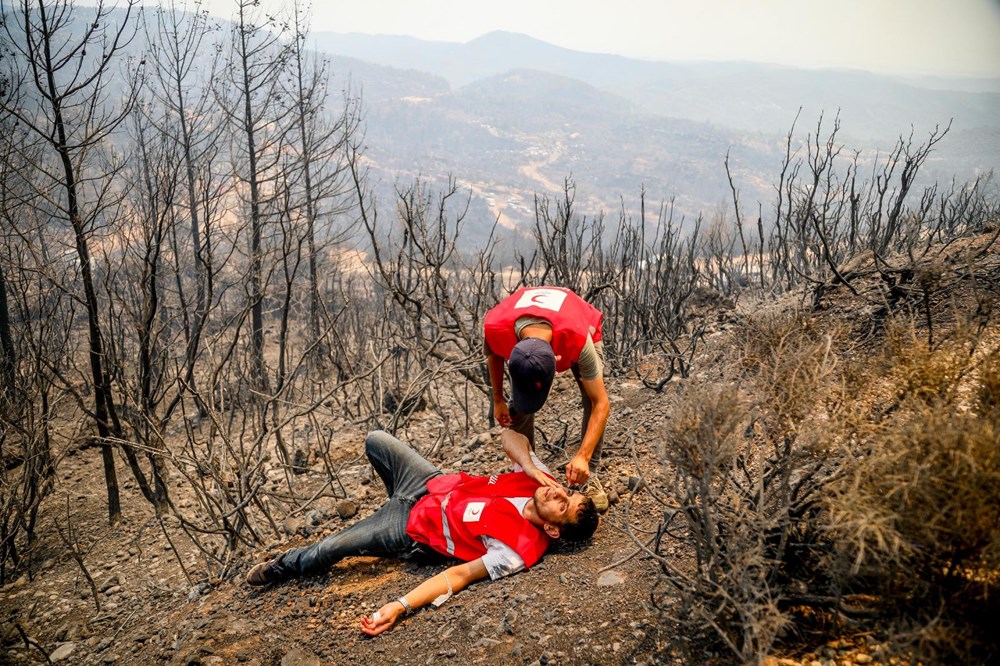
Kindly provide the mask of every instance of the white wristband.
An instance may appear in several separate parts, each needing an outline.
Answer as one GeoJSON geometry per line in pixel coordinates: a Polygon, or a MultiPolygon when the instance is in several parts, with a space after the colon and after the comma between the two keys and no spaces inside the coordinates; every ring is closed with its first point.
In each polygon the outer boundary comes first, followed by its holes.
{"type": "Polygon", "coordinates": [[[397,600],[402,606],[404,611],[404,615],[408,614],[412,612],[412,608],[404,596],[400,596],[397,600]]]}

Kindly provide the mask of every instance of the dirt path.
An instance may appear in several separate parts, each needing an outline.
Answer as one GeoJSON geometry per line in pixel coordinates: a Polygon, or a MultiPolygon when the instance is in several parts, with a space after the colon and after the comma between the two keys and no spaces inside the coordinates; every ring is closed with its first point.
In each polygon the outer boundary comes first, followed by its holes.
{"type": "Polygon", "coordinates": [[[546,191],[553,193],[559,193],[563,191],[563,185],[555,183],[542,174],[539,170],[549,166],[561,158],[565,151],[562,143],[557,143],[550,153],[543,159],[530,161],[526,164],[518,168],[519,173],[527,177],[538,184],[546,191]]]}

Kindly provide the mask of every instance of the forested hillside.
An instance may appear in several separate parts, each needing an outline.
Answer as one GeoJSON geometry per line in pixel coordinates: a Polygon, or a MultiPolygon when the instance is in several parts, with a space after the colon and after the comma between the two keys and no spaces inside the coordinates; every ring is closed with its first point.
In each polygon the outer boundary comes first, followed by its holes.
{"type": "MultiPolygon", "coordinates": [[[[432,75],[358,64],[377,84],[342,87],[334,64],[306,49],[307,17],[267,17],[250,1],[236,3],[231,25],[171,9],[107,8],[48,0],[4,7],[0,115],[0,660],[11,663],[149,664],[490,663],[700,664],[993,663],[1000,653],[995,632],[1000,564],[1000,326],[1000,193],[989,169],[947,172],[943,148],[956,137],[967,147],[981,134],[947,125],[903,132],[876,150],[852,137],[835,113],[794,116],[778,136],[651,114],[603,88],[557,73],[510,69],[455,87],[432,75]],[[252,589],[243,579],[263,558],[356,524],[385,503],[379,475],[361,454],[367,431],[393,432],[441,470],[488,475],[505,468],[484,355],[483,317],[522,284],[570,287],[601,311],[610,416],[600,477],[611,502],[592,541],[556,549],[528,571],[461,591],[437,609],[421,609],[376,639],[362,636],[360,620],[448,566],[440,561],[347,558],[324,574],[252,589]],[[665,174],[669,197],[647,189],[646,173],[665,174]]],[[[537,420],[537,452],[559,478],[580,443],[578,390],[564,372],[537,420]]]]}

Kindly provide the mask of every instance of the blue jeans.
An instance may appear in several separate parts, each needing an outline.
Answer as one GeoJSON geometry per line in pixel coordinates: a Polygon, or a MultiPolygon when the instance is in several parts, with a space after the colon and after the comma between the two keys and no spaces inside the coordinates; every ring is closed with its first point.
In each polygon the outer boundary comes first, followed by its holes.
{"type": "Polygon", "coordinates": [[[366,438],[365,453],[386,487],[388,500],[379,510],[350,527],[309,546],[293,549],[280,556],[273,566],[281,577],[292,577],[323,572],[346,556],[389,556],[407,558],[420,554],[429,554],[427,548],[413,540],[406,534],[407,519],[414,504],[427,493],[427,481],[443,473],[407,445],[384,431],[372,431],[366,438]]]}

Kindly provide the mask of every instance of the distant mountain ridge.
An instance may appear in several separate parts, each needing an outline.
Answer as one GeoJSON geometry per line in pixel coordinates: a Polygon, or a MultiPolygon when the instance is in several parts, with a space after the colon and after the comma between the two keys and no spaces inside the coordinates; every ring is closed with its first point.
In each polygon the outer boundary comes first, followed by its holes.
{"type": "Polygon", "coordinates": [[[366,66],[365,101],[370,156],[385,173],[434,181],[453,175],[471,192],[471,215],[488,222],[498,217],[510,227],[528,228],[534,195],[551,195],[568,176],[576,183],[581,212],[615,214],[622,205],[633,207],[642,188],[656,201],[673,199],[678,213],[689,217],[718,210],[731,196],[723,165],[727,155],[743,201],[770,204],[788,133],[797,117],[796,138],[815,133],[822,116],[822,134],[830,133],[835,115],[842,121],[838,139],[851,150],[866,150],[868,160],[912,132],[917,143],[936,127],[953,122],[951,133],[936,149],[923,174],[926,180],[968,180],[1000,167],[1000,92],[969,92],[970,80],[956,80],[954,90],[941,90],[949,80],[933,79],[930,87],[862,71],[807,70],[752,63],[660,63],[568,50],[515,33],[493,32],[464,44],[424,41],[409,37],[313,33],[315,47],[332,58],[332,70],[341,73],[366,66]],[[425,94],[414,98],[413,87],[419,85],[425,94]]]}
{"type": "MultiPolygon", "coordinates": [[[[922,173],[922,180],[965,181],[1000,167],[1000,93],[966,90],[989,81],[931,79],[924,86],[866,72],[798,69],[751,63],[660,63],[569,50],[514,33],[494,32],[463,44],[421,41],[415,38],[317,32],[309,39],[329,61],[331,110],[342,104],[341,91],[362,97],[366,162],[378,193],[391,200],[397,187],[417,179],[434,188],[454,178],[470,198],[467,225],[486,235],[496,219],[504,229],[530,230],[535,196],[559,196],[567,178],[576,183],[577,211],[588,216],[634,214],[639,193],[644,191],[650,204],[671,200],[679,217],[722,216],[732,197],[724,166],[727,156],[742,201],[765,209],[772,201],[788,133],[797,116],[795,136],[799,146],[823,116],[822,134],[828,135],[839,112],[842,127],[838,138],[848,149],[845,154],[864,150],[866,163],[911,131],[919,144],[935,126],[955,120],[950,135],[938,145],[922,173]]],[[[215,50],[206,43],[196,65],[202,72],[210,72],[215,50]]],[[[141,30],[125,55],[140,55],[146,44],[141,30]]],[[[231,25],[213,18],[214,34],[224,38],[231,25]]]]}
{"type": "Polygon", "coordinates": [[[319,51],[351,57],[392,67],[422,71],[445,78],[456,89],[482,79],[520,69],[532,69],[574,79],[630,100],[647,113],[708,122],[746,131],[785,132],[801,106],[807,119],[824,111],[829,117],[840,109],[849,133],[866,139],[895,138],[912,124],[926,129],[953,119],[957,128],[1000,127],[1000,79],[903,79],[856,70],[806,70],[774,65],[740,62],[656,62],[630,59],[620,56],[579,52],[559,47],[516,33],[492,32],[466,43],[432,42],[409,37],[315,32],[311,37],[319,51]],[[955,89],[942,90],[951,80],[955,89]]]}

